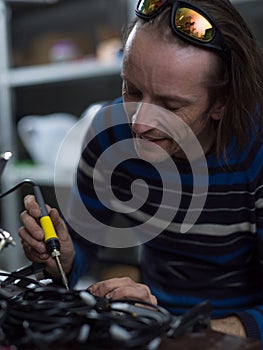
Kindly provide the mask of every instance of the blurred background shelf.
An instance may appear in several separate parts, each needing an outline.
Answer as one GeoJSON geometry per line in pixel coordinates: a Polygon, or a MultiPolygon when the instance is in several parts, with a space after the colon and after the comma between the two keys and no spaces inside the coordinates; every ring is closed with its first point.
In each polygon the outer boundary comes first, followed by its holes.
{"type": "MultiPolygon", "coordinates": [[[[42,1],[0,0],[0,151],[8,150],[13,152],[14,157],[6,168],[1,183],[1,192],[26,178],[31,178],[44,187],[45,196],[51,205],[55,205],[54,186],[54,170],[43,165],[21,165],[21,161],[27,160],[30,156],[18,136],[17,124],[22,117],[29,115],[39,115],[39,117],[54,113],[69,113],[79,118],[88,106],[98,101],[112,100],[121,94],[121,80],[120,76],[121,62],[120,50],[123,26],[128,23],[133,16],[135,0],[74,0],[42,1]]],[[[2,268],[9,270],[15,269],[26,261],[22,254],[17,231],[20,224],[19,216],[22,206],[22,192],[18,191],[3,199],[0,204],[1,209],[0,226],[11,232],[18,244],[16,248],[8,247],[0,257],[0,263],[2,268]]],[[[61,187],[69,187],[72,174],[71,170],[65,170],[58,182],[61,187]]]]}
{"type": "Polygon", "coordinates": [[[89,61],[69,62],[48,64],[35,66],[31,66],[11,69],[7,72],[6,77],[1,77],[6,80],[8,85],[12,87],[19,87],[50,83],[57,82],[61,82],[69,80],[82,79],[119,74],[121,65],[121,60],[117,60],[114,62],[101,62],[97,60],[89,61]]]}

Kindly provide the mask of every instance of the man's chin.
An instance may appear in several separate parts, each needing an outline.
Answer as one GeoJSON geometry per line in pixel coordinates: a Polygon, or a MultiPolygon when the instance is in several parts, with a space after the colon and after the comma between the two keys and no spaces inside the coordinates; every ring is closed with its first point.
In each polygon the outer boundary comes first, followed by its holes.
{"type": "Polygon", "coordinates": [[[170,156],[170,155],[164,151],[158,150],[156,152],[150,151],[145,150],[140,147],[136,147],[136,151],[139,158],[144,160],[150,163],[159,163],[164,161],[171,157],[170,156]]]}

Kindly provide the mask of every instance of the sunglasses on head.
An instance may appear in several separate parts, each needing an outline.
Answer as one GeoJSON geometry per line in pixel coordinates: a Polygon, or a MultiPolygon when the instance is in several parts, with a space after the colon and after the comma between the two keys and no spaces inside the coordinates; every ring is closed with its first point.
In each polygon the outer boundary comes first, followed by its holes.
{"type": "Polygon", "coordinates": [[[224,41],[223,36],[213,19],[201,8],[193,4],[186,1],[176,0],[139,0],[135,11],[137,16],[138,17],[147,20],[152,19],[162,12],[168,5],[172,6],[171,15],[171,26],[173,31],[179,36],[190,43],[216,50],[224,60],[229,61],[229,51],[224,41]]]}

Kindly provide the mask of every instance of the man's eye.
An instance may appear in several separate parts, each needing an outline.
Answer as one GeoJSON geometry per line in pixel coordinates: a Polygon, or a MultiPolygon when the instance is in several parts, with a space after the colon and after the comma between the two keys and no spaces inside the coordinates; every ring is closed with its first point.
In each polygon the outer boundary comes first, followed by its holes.
{"type": "Polygon", "coordinates": [[[133,87],[129,87],[131,86],[124,85],[123,89],[122,90],[123,94],[125,94],[129,96],[137,96],[135,97],[141,96],[141,92],[133,87]]]}
{"type": "Polygon", "coordinates": [[[164,104],[164,108],[172,112],[175,112],[179,110],[181,108],[177,106],[165,105],[164,104]]]}
{"type": "Polygon", "coordinates": [[[141,94],[139,90],[131,89],[127,88],[129,89],[126,89],[127,94],[131,96],[140,96],[141,94]]]}
{"type": "Polygon", "coordinates": [[[128,93],[130,96],[141,96],[141,95],[140,91],[136,90],[129,90],[128,93]]]}

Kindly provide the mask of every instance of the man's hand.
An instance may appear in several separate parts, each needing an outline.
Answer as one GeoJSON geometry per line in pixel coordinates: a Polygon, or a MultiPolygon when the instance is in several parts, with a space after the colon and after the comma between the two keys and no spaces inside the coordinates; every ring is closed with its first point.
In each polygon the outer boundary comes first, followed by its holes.
{"type": "Polygon", "coordinates": [[[140,300],[146,302],[157,305],[157,300],[155,296],[151,294],[151,292],[148,286],[144,284],[134,282],[131,278],[127,277],[120,278],[114,278],[99,282],[96,283],[90,286],[88,289],[92,294],[96,296],[105,297],[111,299],[119,299],[123,298],[140,300]]]}
{"type": "MultiPolygon", "coordinates": [[[[34,196],[29,195],[24,198],[25,211],[22,212],[20,216],[23,226],[19,228],[19,234],[26,257],[31,261],[45,264],[45,268],[52,277],[59,277],[59,274],[55,260],[48,254],[45,246],[43,230],[39,224],[40,208],[36,201],[34,196]]],[[[47,207],[56,232],[60,242],[61,250],[61,255],[60,259],[63,269],[66,274],[70,272],[74,259],[75,253],[72,241],[64,221],[60,216],[57,210],[47,207]]]]}
{"type": "MultiPolygon", "coordinates": [[[[134,282],[131,278],[127,277],[123,277],[121,278],[113,278],[103,281],[98,282],[92,285],[88,288],[89,292],[96,296],[109,298],[110,299],[119,299],[123,298],[130,299],[135,299],[150,303],[157,305],[157,300],[155,296],[151,294],[151,292],[148,286],[144,284],[134,282]]],[[[232,316],[222,319],[216,319],[211,321],[211,327],[213,330],[227,334],[243,337],[246,337],[245,329],[238,317],[232,316]]]]}
{"type": "Polygon", "coordinates": [[[246,334],[245,329],[238,317],[232,316],[230,316],[223,319],[216,319],[211,321],[211,328],[215,331],[221,332],[227,334],[243,337],[246,337],[246,334]]]}

